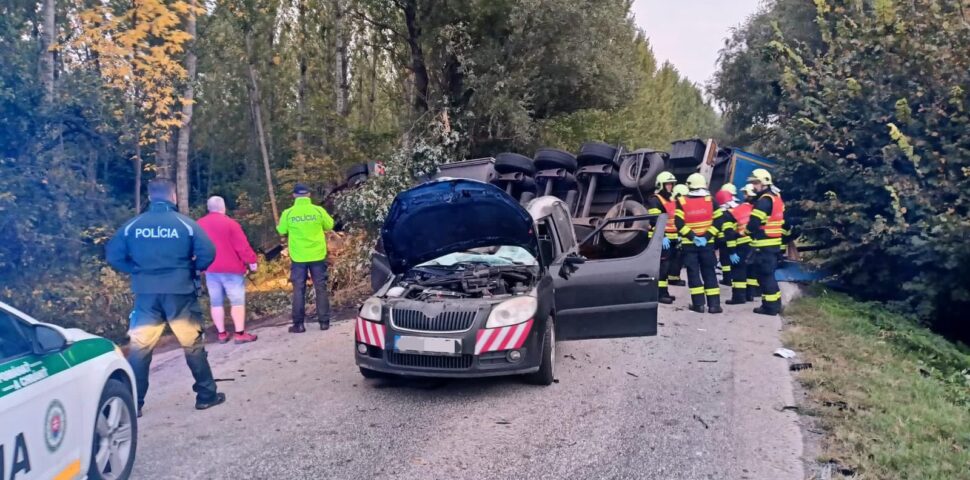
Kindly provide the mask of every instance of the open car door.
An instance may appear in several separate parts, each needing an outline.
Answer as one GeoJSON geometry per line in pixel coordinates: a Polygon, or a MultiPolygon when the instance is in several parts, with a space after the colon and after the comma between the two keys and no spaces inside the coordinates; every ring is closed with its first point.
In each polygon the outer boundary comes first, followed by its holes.
{"type": "MultiPolygon", "coordinates": [[[[556,261],[551,270],[554,278],[556,310],[556,340],[572,340],[657,335],[658,295],[658,279],[663,235],[654,235],[649,244],[638,253],[632,256],[583,261],[575,251],[566,253],[556,261]]],[[[664,225],[667,217],[663,213],[656,221],[656,225],[664,225]]],[[[595,231],[585,241],[595,238],[605,224],[595,231]]],[[[627,221],[635,217],[613,219],[609,223],[627,221]]]]}

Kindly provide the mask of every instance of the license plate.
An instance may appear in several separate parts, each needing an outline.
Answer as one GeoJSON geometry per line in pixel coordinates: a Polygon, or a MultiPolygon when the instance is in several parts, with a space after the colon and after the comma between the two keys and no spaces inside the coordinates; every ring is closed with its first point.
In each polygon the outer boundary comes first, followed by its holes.
{"type": "Polygon", "coordinates": [[[460,355],[462,351],[461,339],[422,337],[396,335],[395,340],[394,347],[396,351],[423,354],[456,355],[460,355]]]}

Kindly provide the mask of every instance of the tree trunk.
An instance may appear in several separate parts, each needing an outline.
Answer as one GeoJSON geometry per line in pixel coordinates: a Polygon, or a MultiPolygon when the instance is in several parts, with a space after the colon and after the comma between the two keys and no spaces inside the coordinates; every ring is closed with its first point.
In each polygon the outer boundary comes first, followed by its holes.
{"type": "Polygon", "coordinates": [[[372,58],[371,58],[370,87],[368,99],[366,125],[369,132],[373,131],[373,126],[375,114],[376,102],[377,69],[378,51],[376,47],[372,47],[371,52],[372,58]]]}
{"type": "Polygon", "coordinates": [[[188,169],[188,158],[191,130],[191,122],[193,113],[194,85],[196,75],[197,59],[194,49],[196,42],[196,0],[191,0],[192,10],[187,18],[186,31],[192,38],[186,50],[186,69],[187,73],[186,86],[182,101],[182,116],[178,136],[176,159],[176,180],[178,207],[182,213],[189,213],[189,195],[190,191],[188,169]]]}
{"type": "Polygon", "coordinates": [[[174,154],[174,143],[171,132],[166,139],[163,135],[158,135],[155,142],[155,178],[175,181],[174,154]]]}
{"type": "Polygon", "coordinates": [[[247,54],[249,81],[249,92],[250,102],[254,118],[254,122],[263,162],[265,176],[274,222],[278,220],[279,216],[273,183],[269,155],[267,149],[265,135],[261,117],[260,97],[258,85],[257,73],[253,58],[252,47],[252,33],[247,31],[245,35],[245,45],[247,54]]]}
{"type": "Polygon", "coordinates": [[[134,197],[136,214],[141,213],[141,195],[142,173],[141,142],[136,138],[135,143],[134,170],[135,177],[134,188],[134,197]]]}
{"type": "Polygon", "coordinates": [[[44,102],[48,107],[53,103],[54,87],[55,57],[55,53],[52,48],[54,44],[56,36],[55,27],[55,12],[56,0],[43,0],[42,8],[43,24],[43,28],[41,34],[41,48],[40,69],[41,83],[44,89],[44,102]]]}
{"type": "Polygon", "coordinates": [[[298,178],[303,181],[305,174],[304,131],[305,100],[307,63],[306,52],[306,0],[300,0],[298,8],[298,18],[300,35],[299,46],[299,72],[297,96],[297,120],[296,143],[296,166],[298,178]]]}
{"type": "Polygon", "coordinates": [[[422,30],[418,24],[416,0],[407,0],[402,4],[408,35],[408,43],[411,59],[411,68],[413,76],[413,84],[414,90],[412,103],[415,116],[422,114],[428,110],[429,77],[422,48],[420,44],[422,30]]]}
{"type": "Polygon", "coordinates": [[[336,88],[336,112],[339,116],[344,118],[348,116],[349,112],[349,97],[350,87],[348,73],[348,44],[344,22],[345,13],[343,4],[345,0],[333,0],[334,18],[335,54],[335,80],[334,84],[336,88]]]}

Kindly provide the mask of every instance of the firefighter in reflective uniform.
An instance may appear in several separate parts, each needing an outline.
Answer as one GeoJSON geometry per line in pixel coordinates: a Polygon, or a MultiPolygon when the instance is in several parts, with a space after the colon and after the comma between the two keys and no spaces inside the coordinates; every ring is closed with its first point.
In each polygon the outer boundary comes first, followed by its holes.
{"type": "Polygon", "coordinates": [[[753,301],[753,289],[749,292],[749,282],[756,282],[749,268],[751,252],[751,239],[746,228],[749,221],[756,197],[753,187],[749,184],[744,186],[742,192],[745,196],[745,201],[736,203],[730,210],[731,214],[735,221],[734,254],[738,256],[738,262],[733,265],[731,278],[732,298],[724,302],[730,305],[742,304],[748,301],[753,301]]]}
{"type": "MultiPolygon", "coordinates": [[[[747,222],[745,222],[745,230],[748,237],[748,245],[747,254],[743,259],[747,269],[747,283],[746,300],[750,302],[756,298],[761,296],[760,289],[760,285],[757,278],[755,270],[752,264],[752,259],[754,251],[750,244],[751,240],[751,232],[747,230],[747,222]]],[[[751,210],[758,199],[758,195],[753,186],[749,183],[743,187],[742,191],[745,196],[745,202],[751,205],[751,210]]],[[[748,219],[750,219],[750,212],[748,212],[748,219]]]]}
{"type": "MultiPolygon", "coordinates": [[[[662,250],[658,283],[659,291],[658,302],[670,305],[676,299],[669,294],[668,279],[670,272],[671,260],[678,250],[678,237],[675,219],[675,201],[673,197],[673,189],[677,179],[671,172],[663,171],[656,178],[656,192],[647,201],[648,214],[652,215],[667,214],[667,221],[664,227],[664,237],[662,241],[662,250]]],[[[656,224],[654,219],[650,233],[651,239],[656,229],[656,224]]]]}
{"type": "MultiPolygon", "coordinates": [[[[668,284],[674,286],[683,286],[687,284],[681,278],[680,274],[683,268],[683,253],[681,248],[676,248],[671,257],[668,272],[668,284]]],[[[689,190],[687,186],[683,184],[676,184],[673,188],[673,198],[676,202],[677,198],[688,194],[689,190]]],[[[677,246],[681,245],[682,239],[678,238],[677,246]]]]}
{"type": "MultiPolygon", "coordinates": [[[[720,284],[731,287],[731,280],[732,265],[729,261],[730,252],[725,235],[725,229],[722,228],[715,243],[718,253],[718,260],[721,267],[722,277],[720,284]]],[[[723,185],[719,191],[715,196],[715,201],[718,207],[723,209],[723,205],[728,201],[733,201],[737,193],[736,187],[732,184],[728,183],[723,185]],[[721,192],[727,192],[723,196],[721,192]]],[[[729,222],[728,226],[734,228],[733,222],[729,222]]]]}
{"type": "Polygon", "coordinates": [[[737,228],[736,221],[731,211],[738,203],[731,191],[722,189],[715,196],[715,200],[719,213],[715,212],[714,226],[719,230],[718,237],[718,258],[722,268],[722,283],[731,286],[734,273],[732,267],[740,263],[740,258],[736,252],[737,228]]]}
{"type": "Polygon", "coordinates": [[[719,232],[718,228],[714,225],[714,220],[723,216],[723,211],[714,209],[713,199],[706,187],[706,180],[702,174],[695,173],[688,178],[687,185],[690,190],[688,195],[677,198],[676,213],[676,223],[679,234],[683,240],[681,248],[688,275],[688,284],[691,296],[690,310],[700,313],[704,313],[704,301],[706,296],[708,313],[719,313],[723,311],[720,305],[720,293],[715,269],[716,261],[713,242],[719,232]]]}
{"type": "Polygon", "coordinates": [[[751,244],[754,249],[751,265],[754,269],[762,292],[762,306],[754,309],[755,313],[767,315],[778,315],[781,311],[781,295],[775,276],[775,270],[777,266],[779,248],[782,244],[784,217],[784,205],[778,189],[773,186],[770,173],[763,169],[755,169],[749,180],[758,195],[747,228],[753,238],[751,244]]]}

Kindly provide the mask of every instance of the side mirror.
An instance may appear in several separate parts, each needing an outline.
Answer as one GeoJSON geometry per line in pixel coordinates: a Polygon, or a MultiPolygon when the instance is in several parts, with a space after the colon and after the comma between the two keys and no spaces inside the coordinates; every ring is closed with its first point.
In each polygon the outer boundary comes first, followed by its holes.
{"type": "Polygon", "coordinates": [[[586,262],[586,257],[573,253],[568,255],[563,259],[563,263],[559,272],[559,276],[564,279],[568,279],[578,269],[580,265],[586,262]]]}
{"type": "Polygon", "coordinates": [[[67,340],[59,331],[52,327],[40,324],[34,327],[34,354],[39,355],[47,354],[61,351],[67,346],[67,340]]]}

